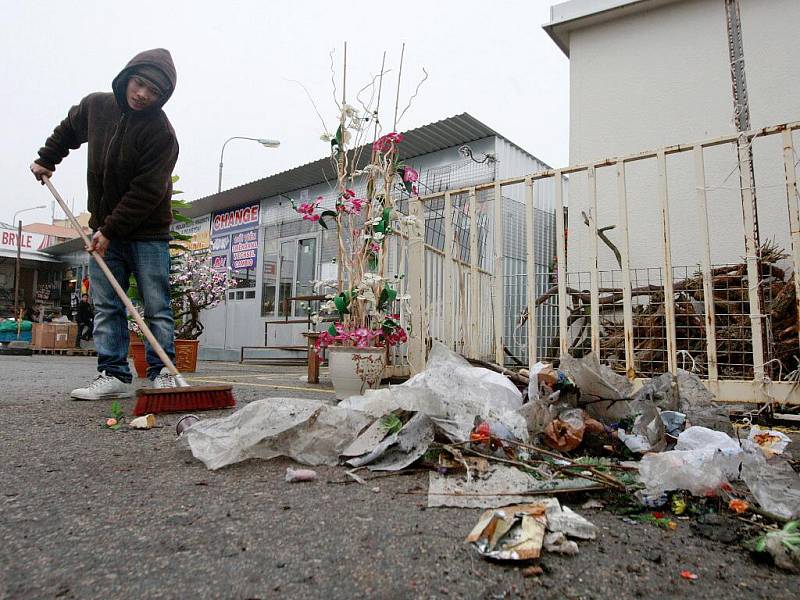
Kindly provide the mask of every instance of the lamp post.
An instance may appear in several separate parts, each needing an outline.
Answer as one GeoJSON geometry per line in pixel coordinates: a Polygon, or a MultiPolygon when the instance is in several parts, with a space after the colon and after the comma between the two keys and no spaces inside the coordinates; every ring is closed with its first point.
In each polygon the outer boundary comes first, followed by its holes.
{"type": "Polygon", "coordinates": [[[220,158],[219,169],[218,189],[218,193],[221,192],[223,164],[223,158],[226,145],[231,141],[235,139],[240,139],[254,141],[267,148],[276,148],[281,144],[278,140],[240,136],[232,136],[225,141],[222,147],[220,158]]]}
{"type": "MultiPolygon", "coordinates": [[[[21,252],[22,219],[18,221],[17,239],[16,237],[17,251],[14,282],[15,280],[15,289],[14,294],[15,302],[14,315],[17,322],[17,341],[19,339],[21,328],[21,321],[19,313],[19,284],[20,274],[21,252]]],[[[46,205],[40,205],[15,212],[12,221],[12,223],[17,220],[17,215],[18,215],[24,212],[46,208],[46,205]]]]}

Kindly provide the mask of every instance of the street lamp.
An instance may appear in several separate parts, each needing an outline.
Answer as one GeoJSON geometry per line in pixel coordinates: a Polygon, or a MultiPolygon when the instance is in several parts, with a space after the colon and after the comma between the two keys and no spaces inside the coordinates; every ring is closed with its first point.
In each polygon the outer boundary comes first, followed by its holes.
{"type": "MultiPolygon", "coordinates": [[[[19,340],[21,328],[21,321],[19,313],[19,285],[20,275],[22,222],[21,219],[18,223],[17,237],[16,241],[17,245],[17,251],[14,281],[14,317],[17,323],[17,340],[19,340]]],[[[46,208],[46,205],[42,205],[20,210],[14,213],[12,223],[16,221],[18,215],[24,212],[46,208]]]]}
{"type": "Polygon", "coordinates": [[[280,141],[271,139],[256,138],[241,136],[233,136],[225,141],[222,147],[220,158],[219,169],[218,193],[221,192],[224,150],[228,142],[235,139],[240,139],[254,141],[267,148],[276,148],[280,145],[280,141]]]}
{"type": "Polygon", "coordinates": [[[45,205],[39,205],[39,206],[23,209],[18,211],[14,213],[14,216],[12,220],[12,224],[16,222],[17,215],[27,211],[37,210],[40,209],[47,208],[47,206],[45,205]]]}

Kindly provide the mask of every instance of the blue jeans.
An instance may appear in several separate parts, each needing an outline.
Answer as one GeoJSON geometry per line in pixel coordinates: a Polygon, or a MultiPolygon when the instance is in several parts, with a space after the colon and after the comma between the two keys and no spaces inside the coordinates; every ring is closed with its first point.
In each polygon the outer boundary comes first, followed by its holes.
{"type": "MultiPolygon", "coordinates": [[[[168,241],[129,241],[111,240],[104,257],[106,263],[123,290],[128,291],[130,274],[134,275],[144,309],[143,316],[156,339],[174,363],[174,322],[171,308],[169,276],[170,266],[168,241]]],[[[127,383],[132,382],[132,374],[128,362],[129,335],[127,313],[125,307],[95,260],[91,258],[89,267],[90,289],[95,311],[93,335],[98,358],[98,370],[127,383]]],[[[147,376],[152,381],[165,365],[145,340],[148,369],[147,376]]]]}

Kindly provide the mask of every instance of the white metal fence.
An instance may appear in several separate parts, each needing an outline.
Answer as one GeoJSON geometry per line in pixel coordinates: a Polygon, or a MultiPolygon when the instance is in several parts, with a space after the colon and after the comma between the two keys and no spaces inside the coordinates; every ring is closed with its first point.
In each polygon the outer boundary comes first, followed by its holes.
{"type": "Polygon", "coordinates": [[[538,173],[410,200],[409,212],[423,222],[427,211],[441,209],[443,245],[433,245],[422,230],[408,240],[407,287],[412,302],[409,316],[412,326],[407,352],[412,373],[423,369],[429,339],[438,339],[469,356],[507,364],[509,354],[529,364],[541,359],[556,360],[560,354],[593,352],[632,379],[684,368],[698,372],[721,400],[800,402],[796,381],[800,362],[798,320],[800,249],[800,217],[793,132],[800,128],[800,121],[764,129],[538,173]],[[658,264],[632,267],[630,258],[645,250],[631,246],[627,169],[644,162],[654,166],[646,186],[660,217],[635,226],[647,227],[646,250],[652,255],[653,245],[661,246],[658,264]],[[564,177],[584,177],[591,251],[588,271],[567,272],[567,246],[564,205],[564,177]],[[673,199],[667,181],[667,157],[681,155],[691,160],[672,161],[670,169],[684,168],[679,177],[694,184],[691,218],[680,224],[682,235],[688,226],[696,249],[683,266],[674,266],[671,240],[676,228],[669,211],[673,199]],[[600,269],[597,179],[600,172],[615,176],[619,270],[600,269]],[[735,187],[738,202],[708,210],[705,158],[711,148],[732,148],[741,184],[735,187]],[[509,224],[502,216],[502,198],[518,196],[520,185],[524,190],[525,271],[537,277],[504,271],[503,231],[509,224]],[[556,268],[541,265],[533,188],[543,184],[556,186],[556,268]],[[740,238],[741,265],[712,264],[713,224],[724,222],[718,211],[738,211],[742,230],[722,232],[726,244],[740,238]],[[771,188],[781,187],[784,203],[757,201],[753,174],[761,163],[772,169],[783,166],[783,181],[771,188]],[[754,164],[754,141],[779,138],[783,152],[761,153],[754,164]],[[771,238],[788,240],[787,259],[765,247],[771,238]],[[523,331],[511,324],[533,303],[536,317],[525,320],[523,331]],[[768,215],[759,232],[758,208],[768,215]],[[776,211],[786,211],[787,219],[775,218],[776,211]],[[776,222],[786,229],[773,231],[776,222]]]}

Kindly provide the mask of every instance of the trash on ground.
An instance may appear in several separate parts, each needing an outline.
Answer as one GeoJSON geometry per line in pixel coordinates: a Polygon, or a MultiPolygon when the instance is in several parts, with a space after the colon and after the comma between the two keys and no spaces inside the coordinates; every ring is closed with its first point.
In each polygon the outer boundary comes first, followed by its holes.
{"type": "Polygon", "coordinates": [[[633,453],[660,452],[666,448],[665,426],[658,409],[652,400],[637,401],[629,403],[630,410],[636,415],[630,434],[620,427],[618,431],[618,437],[628,448],[633,453]]]}
{"type": "Polygon", "coordinates": [[[551,448],[564,452],[568,452],[577,448],[582,442],[585,430],[584,415],[583,411],[579,409],[571,409],[562,412],[557,419],[553,419],[544,429],[544,441],[551,448]]]}
{"type": "Polygon", "coordinates": [[[696,580],[700,577],[698,575],[690,571],[686,570],[680,572],[680,576],[684,579],[691,580],[696,580]]]}
{"type": "Polygon", "coordinates": [[[286,468],[285,480],[287,482],[305,482],[317,480],[317,474],[314,470],[306,469],[294,469],[290,467],[286,468]]]}
{"type": "Polygon", "coordinates": [[[544,572],[543,568],[538,565],[532,565],[521,570],[521,574],[525,577],[537,577],[543,574],[544,572]]]}
{"type": "Polygon", "coordinates": [[[666,491],[686,489],[697,496],[715,492],[731,478],[737,477],[742,451],[737,442],[724,433],[701,427],[690,427],[679,435],[676,450],[644,455],[639,464],[640,478],[645,487],[645,493],[649,496],[657,496],[666,491]]]}
{"type": "Polygon", "coordinates": [[[499,560],[527,560],[539,558],[546,530],[545,505],[540,503],[514,505],[499,509],[492,509],[484,512],[475,526],[466,539],[484,557],[499,560]]]}
{"type": "Polygon", "coordinates": [[[183,416],[176,424],[176,435],[180,436],[190,427],[201,420],[194,414],[183,416]]]}
{"type": "Polygon", "coordinates": [[[417,413],[398,431],[389,435],[369,452],[361,456],[352,458],[345,463],[353,467],[358,467],[366,465],[371,470],[397,471],[405,468],[423,456],[434,439],[434,427],[432,422],[425,414],[417,413]]]}
{"type": "Polygon", "coordinates": [[[567,538],[563,532],[552,532],[545,535],[544,542],[544,548],[547,552],[551,552],[569,555],[576,555],[579,551],[578,545],[575,541],[569,540],[567,538]]]}
{"type": "Polygon", "coordinates": [[[504,375],[481,367],[474,367],[465,359],[437,341],[433,343],[426,369],[400,385],[369,391],[362,396],[354,396],[341,402],[337,408],[349,409],[380,418],[398,409],[413,413],[422,413],[432,420],[437,430],[453,442],[467,442],[475,425],[476,416],[491,423],[502,424],[515,438],[524,442],[528,440],[528,431],[525,419],[518,411],[522,406],[522,393],[504,375]]]}
{"type": "Polygon", "coordinates": [[[569,537],[587,540],[591,540],[596,538],[597,532],[596,526],[577,513],[576,513],[566,506],[560,506],[550,505],[546,512],[548,530],[555,532],[559,532],[563,533],[569,537]]]}
{"type": "Polygon", "coordinates": [[[768,532],[754,541],[753,548],[756,552],[766,552],[771,555],[776,566],[791,572],[800,573],[800,521],[795,520],[787,523],[781,530],[768,532]]]}
{"type": "Polygon", "coordinates": [[[749,503],[744,500],[738,499],[733,499],[729,501],[728,506],[729,510],[738,514],[743,514],[748,511],[750,507],[749,503]]]}
{"type": "Polygon", "coordinates": [[[741,475],[743,479],[763,510],[785,520],[800,518],[800,474],[795,471],[784,457],[776,456],[768,460],[764,455],[761,447],[747,440],[743,442],[744,450],[741,475]]]}
{"type": "Polygon", "coordinates": [[[772,456],[782,454],[792,439],[780,431],[772,430],[767,430],[761,429],[757,426],[753,426],[749,434],[748,439],[758,445],[767,458],[771,458],[772,456]]]}
{"type": "Polygon", "coordinates": [[[503,465],[493,465],[487,473],[473,477],[470,482],[459,476],[444,476],[432,471],[429,475],[428,507],[446,507],[485,508],[513,503],[522,503],[531,502],[532,497],[563,492],[597,490],[603,487],[585,479],[569,478],[565,479],[539,480],[517,468],[503,465]]]}
{"type": "Polygon", "coordinates": [[[210,469],[216,469],[251,458],[270,459],[279,456],[286,456],[306,465],[337,465],[341,451],[350,444],[360,430],[372,423],[373,419],[364,413],[330,405],[321,401],[296,398],[270,398],[255,401],[225,417],[200,421],[189,428],[183,434],[194,456],[200,460],[210,469]]]}
{"type": "Polygon", "coordinates": [[[147,414],[133,419],[130,421],[129,426],[134,429],[150,429],[154,427],[156,423],[155,415],[151,414],[147,414]]]}

